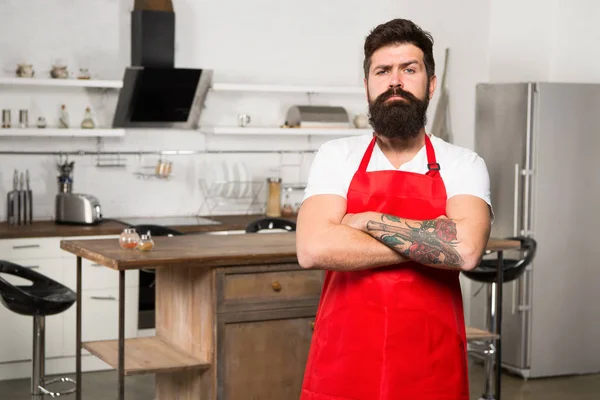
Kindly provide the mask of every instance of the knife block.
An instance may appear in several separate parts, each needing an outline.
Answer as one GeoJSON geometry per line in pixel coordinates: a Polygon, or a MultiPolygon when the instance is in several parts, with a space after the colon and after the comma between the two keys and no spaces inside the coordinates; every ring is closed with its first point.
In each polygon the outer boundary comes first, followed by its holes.
{"type": "Polygon", "coordinates": [[[13,190],[7,193],[7,221],[10,226],[32,224],[32,190],[13,190]]]}

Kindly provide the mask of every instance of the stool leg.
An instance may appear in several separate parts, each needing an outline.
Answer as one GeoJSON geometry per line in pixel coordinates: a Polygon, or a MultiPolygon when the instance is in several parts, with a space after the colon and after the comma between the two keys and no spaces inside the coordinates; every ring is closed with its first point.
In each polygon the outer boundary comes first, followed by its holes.
{"type": "MultiPolygon", "coordinates": [[[[495,293],[497,289],[496,284],[493,283],[488,286],[486,291],[487,295],[487,308],[486,313],[487,325],[486,329],[491,332],[496,332],[496,320],[497,322],[495,299],[495,293]]],[[[494,400],[494,387],[493,383],[494,371],[494,363],[491,355],[486,355],[484,360],[485,378],[485,388],[484,393],[479,400],[494,400]]],[[[495,350],[493,353],[493,357],[495,357],[495,350]]]]}
{"type": "Polygon", "coordinates": [[[33,343],[32,366],[31,391],[32,399],[43,399],[43,394],[39,387],[44,386],[45,374],[45,316],[34,316],[33,321],[33,343]]]}

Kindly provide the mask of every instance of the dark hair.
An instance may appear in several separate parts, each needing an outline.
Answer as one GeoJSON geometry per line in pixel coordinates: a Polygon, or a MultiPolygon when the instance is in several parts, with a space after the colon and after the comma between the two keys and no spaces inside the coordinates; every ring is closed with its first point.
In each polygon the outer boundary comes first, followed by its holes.
{"type": "Polygon", "coordinates": [[[371,64],[371,58],[374,52],[379,49],[386,46],[410,43],[416,46],[422,50],[424,55],[424,62],[429,81],[435,73],[435,63],[433,55],[433,36],[428,32],[423,30],[411,21],[404,19],[394,19],[378,26],[370,32],[365,41],[364,48],[364,70],[365,78],[368,79],[369,71],[371,64]]]}

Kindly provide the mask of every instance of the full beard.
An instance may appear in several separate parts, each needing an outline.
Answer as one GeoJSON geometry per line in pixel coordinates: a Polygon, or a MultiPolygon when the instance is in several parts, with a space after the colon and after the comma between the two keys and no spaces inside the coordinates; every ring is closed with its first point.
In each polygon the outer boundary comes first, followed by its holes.
{"type": "Polygon", "coordinates": [[[372,102],[369,95],[369,122],[376,132],[382,136],[392,139],[396,138],[404,140],[412,139],[417,137],[421,129],[425,127],[427,120],[426,112],[429,104],[429,99],[426,94],[424,99],[419,99],[409,92],[405,91],[399,87],[395,87],[388,90],[380,95],[372,102]],[[393,96],[402,96],[404,100],[396,100],[386,103],[385,101],[393,96]]]}

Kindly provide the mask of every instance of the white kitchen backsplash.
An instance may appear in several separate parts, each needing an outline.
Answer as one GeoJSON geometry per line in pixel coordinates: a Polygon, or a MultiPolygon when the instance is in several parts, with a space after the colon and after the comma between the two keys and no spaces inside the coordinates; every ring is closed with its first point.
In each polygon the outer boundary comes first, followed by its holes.
{"type": "MultiPolygon", "coordinates": [[[[222,154],[208,154],[164,156],[173,163],[172,176],[167,180],[152,178],[141,178],[135,173],[153,171],[142,166],[154,167],[158,160],[158,155],[134,155],[120,156],[120,162],[126,167],[96,167],[96,156],[70,156],[69,160],[75,162],[73,192],[91,194],[99,198],[104,218],[115,218],[128,216],[167,216],[205,214],[244,213],[249,210],[251,199],[222,199],[220,206],[210,199],[206,199],[199,180],[206,179],[207,165],[225,162],[231,165],[238,162],[244,162],[253,180],[259,182],[256,187],[262,187],[262,192],[258,196],[257,207],[252,207],[249,211],[260,212],[264,206],[267,185],[262,185],[268,176],[280,176],[285,183],[306,181],[306,172],[312,160],[312,154],[299,155],[295,154],[243,153],[238,154],[224,153],[222,154]]],[[[15,169],[23,173],[29,169],[31,180],[31,188],[33,192],[34,219],[49,219],[54,217],[54,198],[57,192],[57,168],[58,156],[1,156],[0,161],[0,191],[4,193],[12,189],[12,176],[15,169]]],[[[0,202],[0,213],[2,221],[6,219],[6,202],[0,202]]],[[[301,201],[302,192],[292,194],[293,203],[301,201]]],[[[103,156],[102,163],[109,163],[117,160],[109,156],[103,156]]]]}

